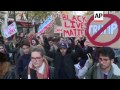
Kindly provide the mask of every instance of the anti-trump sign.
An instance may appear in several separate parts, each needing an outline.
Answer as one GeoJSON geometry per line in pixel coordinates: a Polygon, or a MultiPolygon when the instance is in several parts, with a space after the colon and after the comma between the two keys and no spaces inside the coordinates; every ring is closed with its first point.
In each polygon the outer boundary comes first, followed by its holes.
{"type": "Polygon", "coordinates": [[[85,34],[86,27],[87,25],[87,21],[85,16],[75,15],[70,15],[62,14],[61,17],[62,23],[62,27],[63,31],[62,29],[63,33],[63,36],[66,37],[80,37],[80,36],[85,34]]]}
{"type": "Polygon", "coordinates": [[[106,46],[114,48],[120,48],[120,20],[118,16],[111,14],[104,14],[103,17],[103,21],[101,22],[95,22],[94,19],[94,15],[89,18],[87,24],[86,36],[87,38],[87,44],[89,41],[89,45],[94,46],[99,46],[97,47],[106,46]]]}
{"type": "Polygon", "coordinates": [[[53,20],[52,16],[49,16],[44,22],[44,23],[39,26],[38,30],[38,34],[41,34],[45,32],[45,30],[46,30],[50,27],[53,22],[53,20]]]}
{"type": "Polygon", "coordinates": [[[6,39],[7,38],[15,34],[16,33],[17,33],[16,23],[14,22],[8,26],[4,31],[3,29],[3,35],[6,39]]]}

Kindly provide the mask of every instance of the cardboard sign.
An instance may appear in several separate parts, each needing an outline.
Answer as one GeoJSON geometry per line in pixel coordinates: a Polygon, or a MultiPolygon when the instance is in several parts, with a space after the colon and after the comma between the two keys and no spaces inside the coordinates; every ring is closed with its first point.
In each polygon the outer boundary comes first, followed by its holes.
{"type": "Polygon", "coordinates": [[[62,26],[60,26],[54,25],[54,33],[62,33],[62,26]]]}
{"type": "Polygon", "coordinates": [[[92,16],[88,19],[87,26],[86,35],[91,44],[94,44],[92,45],[100,47],[103,46],[108,46],[114,48],[120,48],[120,20],[116,15],[110,14],[104,14],[104,18],[103,22],[94,22],[94,16],[92,16]]]}
{"type": "Polygon", "coordinates": [[[8,26],[4,31],[3,29],[3,35],[6,39],[7,38],[15,34],[16,33],[17,33],[16,23],[14,22],[8,26]]]}
{"type": "Polygon", "coordinates": [[[38,34],[40,34],[44,33],[46,29],[48,29],[51,25],[53,20],[52,16],[49,16],[44,22],[43,24],[39,26],[38,30],[38,34]]]}
{"type": "Polygon", "coordinates": [[[85,16],[75,15],[68,15],[62,14],[61,16],[63,31],[63,36],[66,37],[77,37],[85,34],[86,27],[87,23],[86,17],[85,16]]]}

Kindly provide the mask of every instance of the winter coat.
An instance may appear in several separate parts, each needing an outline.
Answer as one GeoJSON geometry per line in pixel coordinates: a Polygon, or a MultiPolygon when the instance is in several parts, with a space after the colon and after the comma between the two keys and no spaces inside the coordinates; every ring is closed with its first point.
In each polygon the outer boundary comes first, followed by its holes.
{"type": "MultiPolygon", "coordinates": [[[[97,79],[97,68],[99,65],[99,63],[96,64],[90,68],[85,76],[85,79],[97,79]]],[[[120,79],[120,70],[118,66],[116,64],[112,63],[112,69],[113,67],[112,76],[110,79],[120,79]]]]}
{"type": "Polygon", "coordinates": [[[74,79],[75,77],[75,70],[73,60],[71,54],[66,54],[64,57],[60,54],[62,53],[57,53],[55,59],[55,65],[54,63],[55,67],[55,79],[74,79]],[[66,73],[66,77],[64,78],[65,77],[60,77],[60,70],[62,73],[64,69],[64,73],[66,73]]]}
{"type": "Polygon", "coordinates": [[[17,65],[17,72],[20,77],[21,75],[24,70],[26,66],[28,66],[29,63],[31,59],[31,55],[29,54],[25,55],[27,54],[25,54],[19,58],[17,65]]]}

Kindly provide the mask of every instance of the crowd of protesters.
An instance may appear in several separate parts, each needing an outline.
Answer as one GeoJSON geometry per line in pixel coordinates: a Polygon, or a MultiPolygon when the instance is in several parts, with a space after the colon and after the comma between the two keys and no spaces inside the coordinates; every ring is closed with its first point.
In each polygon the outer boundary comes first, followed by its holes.
{"type": "Polygon", "coordinates": [[[3,38],[1,34],[0,35],[0,79],[120,79],[120,68],[118,67],[116,63],[115,54],[112,48],[108,47],[91,47],[89,46],[84,44],[86,40],[85,36],[73,38],[57,37],[58,36],[51,37],[47,37],[45,33],[40,36],[33,36],[33,38],[29,40],[28,39],[27,35],[26,35],[22,32],[17,36],[13,36],[15,37],[11,40],[6,39],[8,38],[3,38]],[[11,69],[10,67],[14,65],[15,67],[11,69]]]}

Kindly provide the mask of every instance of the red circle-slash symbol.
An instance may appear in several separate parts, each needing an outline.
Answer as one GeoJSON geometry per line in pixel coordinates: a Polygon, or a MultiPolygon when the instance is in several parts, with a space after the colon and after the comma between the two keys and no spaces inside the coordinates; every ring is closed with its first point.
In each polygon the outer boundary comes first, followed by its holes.
{"type": "Polygon", "coordinates": [[[89,29],[90,23],[94,20],[94,16],[92,16],[89,20],[87,24],[87,29],[85,33],[86,33],[86,35],[92,44],[93,42],[94,45],[103,46],[108,46],[116,42],[120,37],[120,24],[119,26],[120,22],[120,21],[118,17],[114,15],[110,14],[104,14],[104,17],[111,18],[111,20],[106,23],[97,33],[92,36],[91,37],[89,33],[89,29]],[[112,40],[108,42],[103,42],[105,43],[96,41],[95,40],[106,28],[114,22],[115,22],[115,20],[118,26],[118,32],[115,38],[112,40]]]}

